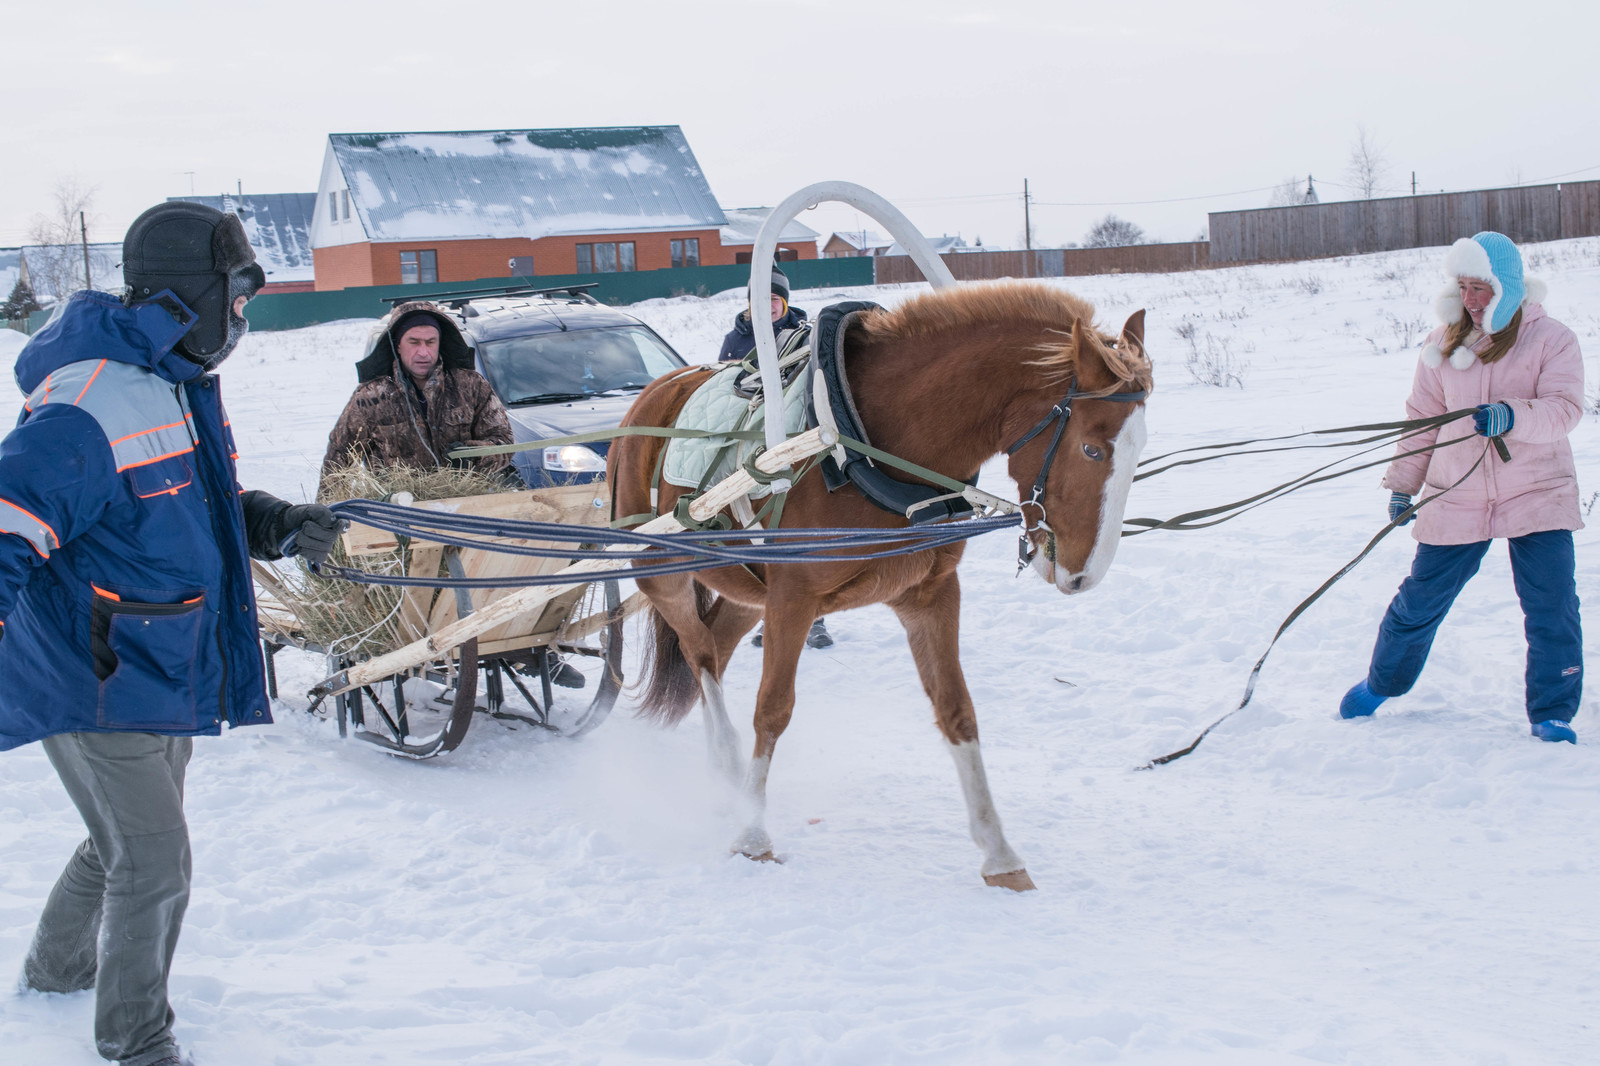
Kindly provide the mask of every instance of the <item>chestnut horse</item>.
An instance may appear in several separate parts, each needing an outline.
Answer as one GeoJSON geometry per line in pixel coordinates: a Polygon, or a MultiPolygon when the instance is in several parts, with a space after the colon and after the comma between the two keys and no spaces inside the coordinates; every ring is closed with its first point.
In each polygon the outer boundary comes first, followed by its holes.
{"type": "MultiPolygon", "coordinates": [[[[1037,572],[1065,594],[1086,591],[1104,577],[1118,544],[1124,507],[1145,435],[1143,396],[1127,393],[1151,388],[1151,369],[1143,348],[1143,310],[1132,315],[1116,338],[1094,330],[1092,305],[1058,288],[1016,282],[956,287],[913,298],[895,310],[867,313],[846,334],[847,373],[862,424],[875,447],[957,479],[974,479],[984,461],[1028,438],[1009,458],[1009,474],[1033,501],[1022,505],[1037,572]],[[1071,392],[1075,398],[1039,494],[1033,493],[1055,426],[1029,436],[1071,392]]],[[[985,882],[1021,891],[1034,887],[1020,859],[1007,843],[986,782],[973,703],[959,663],[960,543],[887,559],[723,568],[637,580],[653,608],[653,643],[640,714],[672,725],[703,700],[712,761],[737,784],[741,762],[719,681],[741,639],[764,617],[763,668],[754,717],[755,749],[742,783],[748,821],[732,850],[761,861],[774,857],[764,818],[766,779],[777,740],[792,717],[798,660],[813,618],[885,602],[905,627],[913,658],[957,767],[973,837],[982,851],[985,882]]],[[[830,494],[816,472],[795,484],[781,516],[784,527],[902,528],[907,520],[873,506],[852,484],[830,494]]],[[[619,515],[649,511],[652,479],[663,440],[633,435],[617,440],[609,452],[608,476],[619,515]]],[[[661,378],[642,391],[623,425],[668,426],[711,369],[693,366],[661,378]]],[[[662,482],[657,511],[669,514],[683,490],[662,482]]]]}

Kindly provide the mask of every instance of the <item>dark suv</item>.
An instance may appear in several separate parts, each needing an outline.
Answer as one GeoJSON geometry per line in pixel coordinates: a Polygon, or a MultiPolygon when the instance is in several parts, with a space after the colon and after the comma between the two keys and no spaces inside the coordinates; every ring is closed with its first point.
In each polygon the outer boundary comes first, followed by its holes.
{"type": "MultiPolygon", "coordinates": [[[[464,293],[424,297],[445,306],[456,318],[476,355],[476,365],[507,409],[517,443],[616,428],[640,390],[660,375],[687,364],[663,339],[637,318],[598,303],[580,286],[556,290],[512,290],[475,295],[464,293]]],[[[608,441],[590,444],[558,446],[512,453],[516,468],[531,489],[604,480],[608,441]]]]}

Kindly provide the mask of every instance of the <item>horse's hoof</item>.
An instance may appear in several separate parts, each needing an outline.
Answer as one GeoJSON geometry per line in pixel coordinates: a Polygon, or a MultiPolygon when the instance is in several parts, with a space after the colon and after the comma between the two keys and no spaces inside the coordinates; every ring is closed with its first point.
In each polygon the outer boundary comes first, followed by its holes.
{"type": "Polygon", "coordinates": [[[759,862],[770,862],[782,864],[782,860],[775,856],[775,855],[770,849],[757,854],[752,854],[735,850],[733,854],[738,855],[742,855],[752,861],[759,862]]]}
{"type": "Polygon", "coordinates": [[[987,886],[1004,888],[1019,892],[1036,890],[1036,886],[1024,868],[1013,871],[983,876],[987,886]]]}

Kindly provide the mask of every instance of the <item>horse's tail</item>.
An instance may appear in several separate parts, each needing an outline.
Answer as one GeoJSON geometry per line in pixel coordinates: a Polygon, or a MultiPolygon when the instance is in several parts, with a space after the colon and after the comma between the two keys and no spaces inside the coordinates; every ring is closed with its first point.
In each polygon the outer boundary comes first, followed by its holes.
{"type": "MultiPolygon", "coordinates": [[[[641,694],[636,715],[666,727],[674,726],[687,715],[702,695],[701,687],[693,669],[683,654],[679,635],[653,606],[647,606],[649,623],[646,627],[645,666],[636,690],[641,694]]],[[[711,589],[692,581],[697,616],[705,622],[715,615],[720,600],[711,589]]]]}

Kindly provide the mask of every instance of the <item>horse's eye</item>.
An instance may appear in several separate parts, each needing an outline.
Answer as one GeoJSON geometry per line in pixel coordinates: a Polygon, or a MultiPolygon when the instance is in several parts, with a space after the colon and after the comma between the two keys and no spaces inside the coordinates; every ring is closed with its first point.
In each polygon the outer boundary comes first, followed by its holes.
{"type": "Polygon", "coordinates": [[[1092,461],[1099,462],[1105,458],[1105,452],[1100,448],[1091,444],[1086,443],[1082,445],[1082,450],[1085,456],[1092,461]]]}

